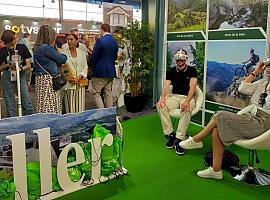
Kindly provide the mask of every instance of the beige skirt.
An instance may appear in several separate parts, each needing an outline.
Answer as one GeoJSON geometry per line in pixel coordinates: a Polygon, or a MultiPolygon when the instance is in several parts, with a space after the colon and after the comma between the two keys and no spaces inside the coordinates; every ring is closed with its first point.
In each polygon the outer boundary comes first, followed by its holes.
{"type": "Polygon", "coordinates": [[[52,79],[50,75],[42,75],[40,76],[36,76],[35,81],[36,104],[36,113],[43,113],[50,114],[54,113],[57,114],[61,114],[62,112],[62,105],[60,91],[54,91],[52,85],[52,79]]]}
{"type": "Polygon", "coordinates": [[[221,111],[215,114],[215,116],[217,120],[217,127],[219,136],[221,140],[224,145],[229,145],[238,140],[252,139],[262,134],[269,129],[268,125],[266,124],[270,124],[270,115],[258,109],[258,110],[255,116],[250,114],[239,115],[237,114],[225,111],[221,111]]]}

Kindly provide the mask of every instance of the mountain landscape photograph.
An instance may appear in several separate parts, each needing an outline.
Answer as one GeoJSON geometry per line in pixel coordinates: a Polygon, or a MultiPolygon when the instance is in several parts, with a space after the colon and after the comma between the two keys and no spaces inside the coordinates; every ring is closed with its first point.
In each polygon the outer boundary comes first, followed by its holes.
{"type": "MultiPolygon", "coordinates": [[[[206,100],[227,105],[235,107],[242,108],[249,104],[249,97],[243,94],[238,91],[239,86],[246,76],[240,75],[242,76],[237,75],[236,70],[243,67],[243,62],[249,63],[249,60],[251,56],[249,52],[252,47],[256,55],[258,55],[261,60],[264,59],[265,41],[257,41],[212,41],[208,43],[207,77],[206,82],[206,100]]],[[[256,66],[252,66],[253,70],[256,66]]]]}

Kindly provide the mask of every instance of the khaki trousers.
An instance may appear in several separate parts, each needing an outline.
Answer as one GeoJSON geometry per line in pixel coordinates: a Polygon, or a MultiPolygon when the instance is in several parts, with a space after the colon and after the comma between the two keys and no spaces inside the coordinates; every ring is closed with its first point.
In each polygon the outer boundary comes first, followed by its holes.
{"type": "MultiPolygon", "coordinates": [[[[175,109],[179,109],[181,104],[184,102],[187,96],[181,95],[172,95],[166,99],[166,104],[164,108],[158,109],[158,112],[161,120],[163,131],[165,135],[168,135],[174,131],[169,112],[175,109]]],[[[176,137],[179,139],[184,140],[186,131],[190,122],[191,116],[191,112],[181,112],[181,113],[176,133],[176,137]]],[[[195,102],[193,98],[190,103],[190,110],[192,111],[195,106],[195,102]]]]}
{"type": "Polygon", "coordinates": [[[108,108],[113,106],[112,89],[113,78],[97,78],[93,77],[92,80],[92,88],[93,96],[96,107],[97,108],[108,108]],[[103,96],[103,101],[102,99],[103,96]]]}

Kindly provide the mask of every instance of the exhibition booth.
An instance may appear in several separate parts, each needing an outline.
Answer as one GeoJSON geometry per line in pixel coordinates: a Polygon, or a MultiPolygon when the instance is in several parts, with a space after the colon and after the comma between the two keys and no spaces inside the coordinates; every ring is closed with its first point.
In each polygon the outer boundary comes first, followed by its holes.
{"type": "MultiPolygon", "coordinates": [[[[249,63],[254,53],[258,61],[270,56],[269,44],[270,0],[262,0],[245,1],[239,0],[173,0],[163,1],[159,0],[141,1],[83,1],[61,1],[41,0],[26,2],[18,0],[13,4],[0,0],[0,31],[11,30],[21,38],[25,32],[30,34],[33,46],[40,26],[47,23],[57,31],[59,47],[66,42],[66,36],[72,28],[78,29],[81,35],[81,42],[90,41],[92,49],[95,44],[102,23],[111,24],[112,32],[122,27],[127,36],[125,40],[120,40],[122,52],[118,53],[118,63],[125,63],[119,77],[122,88],[115,102],[115,108],[93,109],[86,106],[86,110],[80,113],[59,115],[55,114],[35,114],[26,116],[6,118],[3,114],[0,121],[0,199],[13,199],[17,200],[38,199],[93,199],[97,200],[110,199],[241,199],[251,200],[256,199],[268,199],[270,194],[268,183],[263,177],[253,177],[245,183],[241,182],[237,171],[223,170],[224,180],[208,180],[197,177],[196,172],[207,165],[206,158],[212,150],[211,137],[207,137],[203,142],[203,149],[186,150],[184,156],[177,155],[174,150],[166,150],[162,126],[156,108],[156,102],[161,94],[162,87],[165,82],[166,71],[176,65],[174,55],[180,48],[187,51],[187,64],[196,67],[198,77],[195,109],[186,133],[186,137],[195,135],[203,129],[216,111],[227,111],[235,113],[249,105],[251,96],[239,93],[239,87],[255,66],[249,63]],[[130,105],[125,101],[124,112],[119,105],[120,95],[125,95],[125,99],[133,97],[133,101],[130,105]],[[142,102],[138,101],[143,101],[141,108],[133,109],[142,102]],[[154,8],[156,16],[150,16],[154,8]],[[163,48],[157,48],[161,41],[163,48]],[[150,20],[157,18],[154,24],[150,20]],[[25,8],[24,13],[18,8],[25,8]],[[166,14],[161,18],[160,13],[166,14]],[[141,20],[144,25],[140,27],[141,20]],[[265,185],[260,187],[253,185],[265,185]],[[133,39],[138,43],[133,43],[133,39]],[[158,57],[162,53],[162,58],[158,57]]],[[[240,168],[247,164],[257,169],[270,170],[269,153],[270,146],[251,150],[240,144],[233,144],[224,149],[237,154],[240,168]]],[[[179,116],[175,115],[171,118],[175,131],[178,125],[179,116]]],[[[269,133],[265,136],[265,141],[270,141],[269,133]]],[[[256,80],[262,79],[264,75],[258,76],[256,80]]],[[[119,89],[117,84],[113,89],[119,89]]]]}

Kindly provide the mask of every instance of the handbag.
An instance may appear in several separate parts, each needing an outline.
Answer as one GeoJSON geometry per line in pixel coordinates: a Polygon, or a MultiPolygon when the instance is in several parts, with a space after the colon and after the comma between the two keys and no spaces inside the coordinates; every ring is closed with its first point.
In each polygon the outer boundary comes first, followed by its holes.
{"type": "Polygon", "coordinates": [[[72,81],[75,77],[76,79],[76,75],[74,71],[75,70],[73,70],[66,64],[64,64],[60,69],[60,74],[68,81],[72,81]]]}
{"type": "Polygon", "coordinates": [[[52,76],[49,72],[40,65],[38,61],[35,60],[35,61],[39,66],[40,67],[49,75],[52,77],[52,85],[54,90],[57,91],[61,89],[65,84],[66,86],[67,81],[66,81],[65,77],[60,74],[56,76],[52,76]]]}
{"type": "Polygon", "coordinates": [[[57,76],[56,76],[52,78],[53,88],[55,91],[59,90],[65,85],[66,85],[67,82],[64,76],[60,75],[59,75],[57,76]]]}
{"type": "MultiPolygon", "coordinates": [[[[232,167],[239,167],[240,165],[240,161],[238,156],[233,152],[226,150],[224,150],[222,162],[222,169],[227,170],[228,170],[232,167]]],[[[204,164],[208,167],[212,166],[213,157],[213,153],[211,152],[207,152],[205,155],[204,160],[204,164]]]]}

